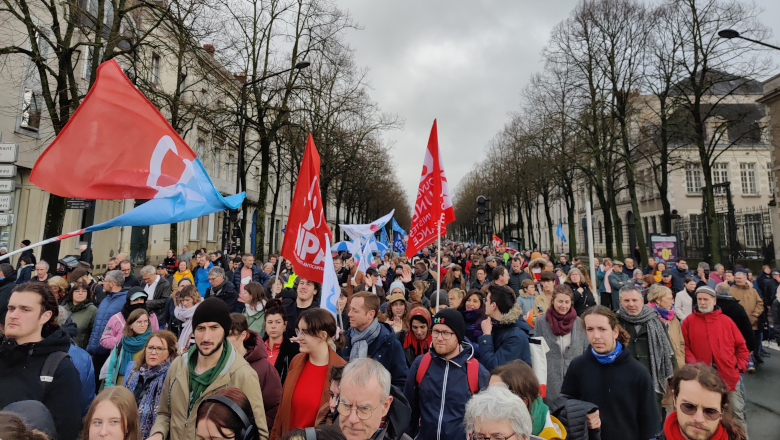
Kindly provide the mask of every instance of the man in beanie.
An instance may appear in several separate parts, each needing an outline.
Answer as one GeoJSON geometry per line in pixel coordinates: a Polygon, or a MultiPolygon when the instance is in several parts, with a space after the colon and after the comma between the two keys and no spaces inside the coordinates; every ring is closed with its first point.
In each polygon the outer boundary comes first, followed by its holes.
{"type": "Polygon", "coordinates": [[[267,439],[269,434],[258,376],[242,356],[238,355],[226,338],[230,333],[232,322],[227,304],[219,298],[211,297],[200,303],[192,318],[192,324],[195,346],[190,348],[187,353],[177,358],[171,363],[165,381],[157,410],[157,417],[149,438],[153,440],[196,438],[196,427],[197,409],[204,399],[220,389],[235,387],[241,389],[248,398],[251,405],[260,439],[267,439]]]}
{"type": "Polygon", "coordinates": [[[448,293],[445,289],[440,289],[434,294],[429,298],[430,304],[430,312],[433,316],[436,312],[437,300],[437,296],[438,298],[439,310],[445,309],[449,308],[449,298],[448,293]]]}
{"type": "MultiPolygon", "coordinates": [[[[36,264],[37,261],[32,249],[29,249],[22,252],[19,256],[17,262],[17,271],[21,266],[21,261],[22,257],[26,256],[30,257],[32,264],[36,264]]],[[[21,241],[20,247],[26,247],[31,245],[31,241],[27,239],[21,241]]]]}
{"type": "Polygon", "coordinates": [[[488,287],[488,291],[485,301],[485,314],[489,319],[482,320],[481,329],[483,333],[478,339],[479,347],[479,361],[489,370],[517,359],[522,360],[531,366],[530,346],[528,336],[524,330],[520,327],[519,323],[523,322],[523,309],[517,302],[513,292],[509,287],[492,284],[488,287]]]}
{"type": "Polygon", "coordinates": [[[736,417],[743,426],[747,429],[744,407],[744,396],[741,391],[743,388],[741,374],[748,368],[749,354],[744,338],[734,322],[728,317],[723,314],[721,309],[717,304],[717,296],[715,291],[707,286],[702,286],[696,289],[696,303],[693,307],[693,312],[683,322],[681,328],[685,344],[686,365],[700,362],[714,366],[729,389],[729,401],[736,417]]]}
{"type": "Polygon", "coordinates": [[[489,372],[481,365],[473,360],[475,353],[472,345],[464,341],[465,323],[461,314],[455,309],[445,309],[434,315],[431,335],[432,343],[429,353],[417,357],[410,368],[408,379],[404,388],[404,394],[409,402],[412,412],[407,435],[418,440],[434,440],[463,438],[463,419],[465,412],[465,406],[472,394],[468,378],[468,368],[477,368],[478,389],[484,389],[489,383],[489,372]],[[421,376],[418,383],[418,372],[422,368],[421,376]]]}

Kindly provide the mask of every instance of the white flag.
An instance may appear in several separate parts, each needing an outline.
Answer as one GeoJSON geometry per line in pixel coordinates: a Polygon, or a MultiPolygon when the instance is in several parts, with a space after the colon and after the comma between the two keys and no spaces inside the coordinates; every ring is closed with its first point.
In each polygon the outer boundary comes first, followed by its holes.
{"type": "MultiPolygon", "coordinates": [[[[333,264],[333,259],[328,255],[324,262],[324,269],[321,296],[320,308],[330,311],[336,319],[338,324],[340,320],[340,314],[338,310],[338,301],[341,290],[335,271],[333,264]]],[[[330,243],[329,238],[326,233],[325,239],[325,243],[330,243]]],[[[338,325],[343,328],[343,324],[338,325]]]]}

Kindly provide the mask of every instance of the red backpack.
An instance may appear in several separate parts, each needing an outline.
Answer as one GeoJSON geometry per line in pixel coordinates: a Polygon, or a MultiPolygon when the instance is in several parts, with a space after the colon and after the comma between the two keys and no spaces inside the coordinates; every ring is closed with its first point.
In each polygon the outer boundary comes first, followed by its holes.
{"type": "MultiPolygon", "coordinates": [[[[468,384],[472,395],[476,393],[479,389],[478,378],[479,380],[479,363],[476,359],[472,358],[467,361],[467,370],[468,384]]],[[[418,388],[428,369],[432,361],[432,357],[429,352],[424,354],[418,367],[416,377],[416,381],[418,388]]]]}

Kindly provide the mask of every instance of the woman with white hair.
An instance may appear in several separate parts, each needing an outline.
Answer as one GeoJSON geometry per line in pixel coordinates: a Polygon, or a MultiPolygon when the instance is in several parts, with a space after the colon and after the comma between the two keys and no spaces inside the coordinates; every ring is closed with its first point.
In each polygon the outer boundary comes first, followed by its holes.
{"type": "Polygon", "coordinates": [[[532,424],[531,417],[524,403],[519,397],[503,387],[491,386],[473,396],[466,404],[464,419],[466,434],[471,440],[539,440],[541,437],[531,436],[532,424]]]}

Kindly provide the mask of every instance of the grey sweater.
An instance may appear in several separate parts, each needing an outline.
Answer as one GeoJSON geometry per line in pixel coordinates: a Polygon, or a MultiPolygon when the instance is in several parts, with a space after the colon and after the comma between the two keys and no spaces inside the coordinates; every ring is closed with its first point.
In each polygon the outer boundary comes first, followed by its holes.
{"type": "Polygon", "coordinates": [[[536,321],[535,332],[535,336],[543,338],[547,344],[550,350],[546,353],[547,365],[547,381],[546,396],[543,400],[548,406],[559,396],[565,375],[572,360],[583,354],[589,346],[589,342],[586,335],[581,318],[577,317],[573,325],[571,336],[571,342],[567,348],[562,352],[558,336],[554,335],[549,324],[546,320],[544,314],[536,321]]]}

